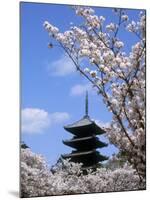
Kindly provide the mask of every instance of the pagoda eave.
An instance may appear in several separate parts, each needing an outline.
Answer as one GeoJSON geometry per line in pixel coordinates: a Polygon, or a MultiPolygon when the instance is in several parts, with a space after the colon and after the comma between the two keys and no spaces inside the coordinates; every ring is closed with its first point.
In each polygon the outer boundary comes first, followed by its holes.
{"type": "Polygon", "coordinates": [[[65,130],[73,134],[81,137],[83,136],[92,135],[90,134],[100,135],[105,133],[105,130],[104,130],[98,126],[95,122],[96,121],[91,120],[89,116],[84,116],[83,118],[76,122],[72,124],[65,126],[64,127],[65,130]],[[87,131],[88,129],[88,133],[87,131]],[[81,134],[82,132],[82,136],[81,134]]]}
{"type": "Polygon", "coordinates": [[[93,150],[90,150],[92,151],[88,151],[75,153],[66,154],[62,155],[63,158],[67,158],[74,157],[83,156],[92,154],[97,151],[93,150]]]}
{"type": "Polygon", "coordinates": [[[105,130],[101,129],[102,128],[96,127],[94,128],[95,125],[88,125],[84,127],[74,127],[76,128],[66,127],[64,125],[64,129],[69,132],[73,134],[74,135],[82,137],[87,136],[88,134],[90,135],[94,133],[96,135],[101,135],[105,133],[105,130]],[[85,130],[89,130],[89,133],[86,133],[85,130]],[[82,132],[82,136],[81,134],[82,132]]]}
{"type": "Polygon", "coordinates": [[[108,158],[107,156],[104,156],[100,154],[96,157],[99,159],[97,160],[101,162],[109,159],[108,158]]]}
{"type": "Polygon", "coordinates": [[[99,141],[98,141],[96,147],[98,148],[107,147],[109,145],[103,142],[99,141]]]}
{"type": "Polygon", "coordinates": [[[93,139],[93,136],[87,136],[89,137],[78,138],[74,138],[70,140],[63,140],[64,143],[68,144],[74,142],[87,141],[85,140],[93,139]]]}
{"type": "Polygon", "coordinates": [[[89,137],[78,138],[69,140],[63,140],[63,144],[64,144],[73,148],[82,149],[95,148],[93,147],[98,148],[106,147],[109,145],[103,142],[99,141],[98,142],[98,138],[93,136],[89,136],[89,137]]]}

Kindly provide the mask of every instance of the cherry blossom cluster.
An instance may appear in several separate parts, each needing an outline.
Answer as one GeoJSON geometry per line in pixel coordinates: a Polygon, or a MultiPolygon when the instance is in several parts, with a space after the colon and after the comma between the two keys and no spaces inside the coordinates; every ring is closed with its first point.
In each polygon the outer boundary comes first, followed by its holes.
{"type": "Polygon", "coordinates": [[[56,165],[50,168],[46,164],[45,159],[41,156],[34,153],[29,149],[22,149],[21,152],[21,197],[29,197],[48,196],[55,195],[87,193],[102,192],[123,191],[143,189],[145,188],[145,184],[140,182],[139,177],[136,172],[131,166],[125,165],[124,167],[113,170],[105,168],[100,168],[93,172],[90,169],[85,176],[83,173],[81,168],[82,164],[74,163],[67,160],[63,160],[59,161],[56,165]]]}
{"type": "Polygon", "coordinates": [[[97,16],[92,8],[79,6],[74,6],[73,8],[78,16],[83,17],[83,24],[78,26],[73,26],[68,30],[63,33],[59,32],[57,28],[49,23],[45,21],[44,26],[52,38],[57,41],[64,50],[67,55],[71,58],[77,69],[84,77],[88,79],[102,97],[105,104],[113,116],[110,128],[107,128],[107,135],[110,141],[119,148],[121,152],[126,152],[129,161],[136,170],[141,178],[145,177],[146,160],[145,155],[145,96],[145,53],[146,49],[145,40],[145,21],[146,19],[144,11],[139,13],[139,18],[136,22],[129,18],[126,11],[122,9],[113,9],[118,18],[118,22],[112,22],[104,26],[105,17],[101,16],[97,16]],[[118,35],[120,29],[123,31],[128,31],[131,35],[131,37],[136,37],[136,43],[131,47],[130,52],[125,52],[124,47],[128,42],[125,37],[123,42],[118,35]],[[86,66],[82,65],[85,59],[86,66]]]}

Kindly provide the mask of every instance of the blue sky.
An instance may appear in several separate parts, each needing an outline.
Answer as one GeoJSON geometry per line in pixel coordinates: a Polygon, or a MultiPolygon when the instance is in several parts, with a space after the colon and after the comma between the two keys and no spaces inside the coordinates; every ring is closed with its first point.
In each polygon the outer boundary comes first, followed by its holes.
{"type": "MultiPolygon", "coordinates": [[[[74,11],[67,5],[42,4],[38,3],[24,3],[22,2],[20,6],[21,40],[21,105],[23,112],[24,119],[22,119],[22,123],[23,131],[22,129],[21,139],[31,148],[33,152],[39,153],[46,157],[49,164],[54,164],[61,154],[70,152],[72,149],[62,144],[62,139],[68,139],[73,136],[63,129],[63,126],[78,120],[83,117],[84,113],[85,92],[85,88],[90,89],[89,83],[77,73],[73,72],[74,67],[70,60],[66,57],[61,49],[57,48],[49,49],[47,46],[50,41],[50,39],[43,27],[43,22],[46,20],[58,27],[62,31],[67,30],[70,26],[70,22],[72,22],[76,25],[82,22],[81,18],[76,16],[74,11]]],[[[96,92],[89,92],[89,113],[92,119],[98,120],[102,123],[109,123],[111,120],[111,115],[107,110],[100,96],[97,95],[96,92]]],[[[137,40],[135,37],[132,37],[131,33],[120,31],[119,37],[125,41],[125,51],[129,51],[131,47],[137,40]]],[[[112,12],[112,9],[104,8],[96,8],[96,13],[106,17],[106,24],[116,20],[116,18],[112,12]]],[[[118,150],[110,144],[108,147],[100,150],[103,154],[110,156],[118,150]]],[[[138,16],[139,10],[128,10],[127,12],[130,18],[131,19],[136,21],[138,16]]],[[[103,142],[105,140],[102,136],[103,142]]]]}

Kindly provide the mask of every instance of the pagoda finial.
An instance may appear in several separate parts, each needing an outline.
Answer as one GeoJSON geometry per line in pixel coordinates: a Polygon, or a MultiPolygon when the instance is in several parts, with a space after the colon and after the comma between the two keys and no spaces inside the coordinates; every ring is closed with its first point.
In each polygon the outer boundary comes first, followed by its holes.
{"type": "Polygon", "coordinates": [[[86,95],[85,104],[85,116],[88,116],[88,91],[86,91],[86,95]]]}

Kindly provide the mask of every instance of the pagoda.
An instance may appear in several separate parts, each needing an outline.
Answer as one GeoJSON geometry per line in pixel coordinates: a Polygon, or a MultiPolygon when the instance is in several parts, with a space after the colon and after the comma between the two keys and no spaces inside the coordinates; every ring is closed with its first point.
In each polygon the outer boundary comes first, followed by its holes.
{"type": "Polygon", "coordinates": [[[63,140],[64,144],[71,147],[75,149],[69,154],[65,154],[61,157],[65,159],[70,158],[70,161],[83,164],[82,167],[84,169],[90,169],[88,168],[96,169],[99,165],[100,167],[100,162],[109,159],[105,156],[101,155],[99,151],[95,150],[98,148],[106,147],[108,145],[105,143],[100,141],[98,137],[97,136],[105,133],[105,131],[101,128],[92,120],[90,118],[88,114],[88,94],[86,91],[85,115],[82,119],[72,124],[65,126],[64,125],[64,129],[74,135],[72,139],[68,140],[63,140]]]}

